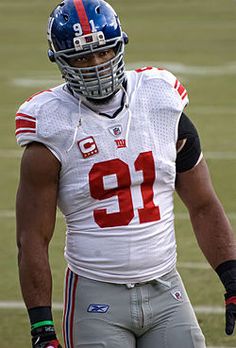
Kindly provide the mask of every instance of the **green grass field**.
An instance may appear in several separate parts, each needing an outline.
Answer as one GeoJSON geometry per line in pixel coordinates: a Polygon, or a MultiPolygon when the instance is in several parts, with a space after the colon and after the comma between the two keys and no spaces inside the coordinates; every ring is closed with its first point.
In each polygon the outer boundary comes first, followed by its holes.
{"type": "MultiPolygon", "coordinates": [[[[203,150],[207,159],[216,190],[235,229],[236,226],[236,99],[236,36],[236,0],[207,0],[203,1],[189,0],[125,0],[111,0],[111,4],[115,6],[123,24],[123,29],[129,34],[130,42],[126,50],[127,67],[139,67],[147,65],[166,67],[180,79],[188,90],[190,98],[190,105],[186,111],[198,128],[201,138],[203,150]]],[[[39,90],[55,85],[60,82],[60,76],[55,65],[50,64],[47,58],[47,43],[46,38],[47,16],[58,1],[26,0],[0,1],[0,34],[1,38],[0,73],[0,98],[1,102],[0,153],[1,172],[0,191],[0,222],[1,226],[0,241],[0,272],[1,276],[0,297],[0,348],[16,347],[21,348],[30,347],[29,325],[25,309],[7,308],[7,302],[22,301],[18,281],[14,209],[20,159],[20,150],[15,143],[14,130],[14,117],[17,107],[30,95],[39,90]]],[[[176,231],[178,243],[178,252],[179,270],[183,278],[193,305],[197,308],[204,306],[209,309],[223,306],[223,288],[213,271],[205,267],[205,260],[197,246],[184,206],[176,196],[176,231]]],[[[236,334],[232,337],[226,337],[224,333],[224,314],[197,310],[196,314],[206,337],[208,347],[236,347],[236,334]]],[[[63,257],[63,249],[65,230],[63,220],[59,217],[51,247],[51,259],[54,283],[54,302],[62,302],[62,292],[65,263],[63,257]]],[[[58,332],[60,331],[61,310],[55,310],[54,314],[58,332]]]]}

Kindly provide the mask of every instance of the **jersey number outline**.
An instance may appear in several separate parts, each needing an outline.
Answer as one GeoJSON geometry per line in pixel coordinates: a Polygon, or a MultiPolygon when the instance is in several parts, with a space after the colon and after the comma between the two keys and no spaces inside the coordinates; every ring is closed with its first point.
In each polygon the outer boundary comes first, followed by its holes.
{"type": "MultiPolygon", "coordinates": [[[[93,213],[95,222],[102,228],[110,227],[125,226],[129,224],[134,217],[134,210],[131,192],[131,177],[128,164],[120,159],[114,159],[101,162],[95,163],[89,173],[89,182],[91,197],[98,200],[103,200],[115,196],[118,198],[119,212],[111,213],[107,213],[106,208],[99,209],[95,209],[93,213]],[[103,178],[109,175],[116,175],[117,181],[117,188],[105,189],[103,178]]],[[[153,199],[154,197],[153,187],[155,180],[155,166],[152,151],[139,153],[134,163],[135,171],[143,171],[143,181],[141,184],[141,192],[143,203],[143,208],[138,208],[138,214],[140,223],[144,223],[158,221],[160,220],[160,211],[159,206],[155,206],[153,199]]]]}

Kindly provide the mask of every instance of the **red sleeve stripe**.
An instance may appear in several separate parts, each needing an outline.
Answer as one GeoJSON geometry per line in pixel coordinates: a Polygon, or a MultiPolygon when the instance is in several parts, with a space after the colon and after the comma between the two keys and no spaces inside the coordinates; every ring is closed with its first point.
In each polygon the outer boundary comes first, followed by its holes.
{"type": "Polygon", "coordinates": [[[18,120],[18,117],[23,117],[24,119],[28,119],[36,121],[36,118],[32,116],[22,113],[17,113],[16,116],[18,120]]]}
{"type": "Polygon", "coordinates": [[[185,91],[185,93],[181,96],[182,100],[187,96],[187,91],[185,91]]]}
{"type": "Polygon", "coordinates": [[[226,305],[231,304],[236,304],[236,296],[231,296],[233,297],[228,298],[225,302],[226,305]]]}
{"type": "MultiPolygon", "coordinates": [[[[36,119],[33,118],[33,117],[26,115],[24,117],[20,116],[21,117],[17,116],[16,119],[16,130],[15,134],[18,135],[22,133],[36,133],[36,119]]],[[[23,114],[22,114],[20,115],[25,115],[23,114]]]]}
{"type": "Polygon", "coordinates": [[[176,79],[174,87],[177,91],[182,99],[182,100],[187,96],[187,92],[183,85],[176,79]]]}
{"type": "Polygon", "coordinates": [[[36,127],[36,123],[35,121],[31,121],[22,119],[16,119],[16,128],[17,130],[21,128],[31,128],[35,129],[36,127]]]}
{"type": "Polygon", "coordinates": [[[84,35],[92,33],[91,32],[91,30],[89,22],[85,9],[83,2],[83,0],[74,0],[74,4],[78,15],[79,19],[83,32],[84,35]]]}
{"type": "Polygon", "coordinates": [[[184,91],[185,93],[185,89],[180,83],[180,85],[177,90],[178,90],[179,94],[182,95],[183,93],[184,91]]]}
{"type": "Polygon", "coordinates": [[[36,134],[36,130],[32,129],[20,129],[16,131],[15,134],[16,136],[23,133],[31,133],[36,134]]]}

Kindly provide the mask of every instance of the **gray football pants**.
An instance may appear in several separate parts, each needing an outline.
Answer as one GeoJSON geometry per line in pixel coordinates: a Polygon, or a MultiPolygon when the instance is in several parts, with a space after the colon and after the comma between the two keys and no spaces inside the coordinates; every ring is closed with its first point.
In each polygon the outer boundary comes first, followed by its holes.
{"type": "Polygon", "coordinates": [[[119,285],[91,280],[77,275],[67,269],[65,280],[64,314],[63,321],[63,328],[65,348],[189,348],[205,348],[205,340],[194,313],[179,275],[175,270],[157,280],[141,284],[119,285]]]}

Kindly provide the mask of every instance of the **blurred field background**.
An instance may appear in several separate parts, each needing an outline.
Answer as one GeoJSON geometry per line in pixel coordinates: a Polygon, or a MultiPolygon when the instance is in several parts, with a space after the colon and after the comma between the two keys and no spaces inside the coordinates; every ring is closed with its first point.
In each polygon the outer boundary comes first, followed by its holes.
{"type": "MultiPolygon", "coordinates": [[[[189,92],[190,104],[186,111],[196,125],[201,135],[203,150],[208,163],[216,190],[234,227],[236,226],[236,97],[236,0],[230,0],[145,0],[111,0],[110,2],[116,9],[122,21],[124,30],[129,34],[130,42],[126,49],[126,61],[129,68],[150,65],[165,67],[174,73],[183,83],[189,92]]],[[[15,143],[14,130],[14,117],[17,107],[30,95],[38,91],[61,83],[58,69],[47,60],[46,28],[48,15],[58,1],[26,0],[0,1],[0,31],[1,43],[0,66],[0,98],[1,102],[0,151],[1,180],[0,185],[0,222],[1,226],[0,241],[0,272],[1,276],[0,297],[0,348],[14,347],[23,348],[30,347],[29,325],[25,308],[20,308],[21,296],[18,281],[15,239],[15,224],[14,209],[21,151],[15,143]]],[[[211,271],[196,244],[185,208],[176,197],[176,227],[177,233],[179,270],[185,282],[188,292],[205,335],[208,347],[236,347],[236,334],[232,337],[226,337],[224,333],[223,288],[213,271],[211,271]]],[[[51,259],[54,283],[54,302],[61,304],[65,263],[63,257],[65,229],[63,219],[59,217],[51,247],[51,259]]],[[[61,309],[55,306],[54,316],[58,332],[61,338],[60,328],[61,309]]]]}

